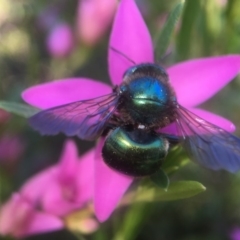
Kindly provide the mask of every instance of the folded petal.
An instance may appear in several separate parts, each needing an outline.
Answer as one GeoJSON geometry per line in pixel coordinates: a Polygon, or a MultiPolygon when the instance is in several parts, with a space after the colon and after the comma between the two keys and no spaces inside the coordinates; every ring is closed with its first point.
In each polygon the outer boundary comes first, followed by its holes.
{"type": "Polygon", "coordinates": [[[240,70],[240,55],[230,55],[226,56],[212,57],[192,60],[180,63],[173,66],[167,69],[171,83],[177,94],[178,101],[181,105],[186,106],[192,107],[197,105],[207,100],[216,93],[222,88],[238,74],[240,70]]]}
{"type": "Polygon", "coordinates": [[[94,203],[95,213],[99,221],[103,222],[108,218],[115,208],[119,202],[121,198],[133,180],[133,178],[113,170],[106,165],[103,160],[101,154],[102,147],[105,139],[101,139],[97,146],[96,153],[95,165],[94,170],[95,170],[94,197],[94,203]]]}
{"type": "Polygon", "coordinates": [[[27,236],[32,234],[36,234],[49,231],[58,230],[64,227],[63,221],[58,218],[47,213],[36,210],[34,205],[23,197],[21,194],[15,193],[9,200],[1,209],[0,216],[0,233],[4,235],[10,235],[14,236],[18,238],[27,236]]]}
{"type": "Polygon", "coordinates": [[[51,214],[58,216],[63,216],[67,214],[76,209],[81,208],[83,203],[75,198],[75,194],[77,194],[77,190],[76,187],[69,184],[69,186],[63,186],[61,185],[57,182],[51,182],[53,183],[49,183],[49,187],[47,187],[41,200],[41,203],[43,210],[51,214]]]}
{"type": "Polygon", "coordinates": [[[124,73],[129,67],[135,64],[154,61],[152,41],[146,25],[134,1],[132,0],[121,0],[119,6],[114,22],[113,27],[110,38],[108,59],[110,76],[113,84],[120,84],[124,73]],[[117,52],[111,49],[111,47],[117,50],[117,52]]]}
{"type": "Polygon", "coordinates": [[[38,202],[40,198],[44,193],[47,185],[49,188],[49,184],[55,181],[57,174],[57,170],[55,166],[53,167],[51,167],[35,175],[31,178],[24,184],[20,190],[20,194],[25,197],[24,198],[33,203],[38,203],[38,202]]]}
{"type": "Polygon", "coordinates": [[[16,235],[25,227],[28,222],[28,217],[26,216],[30,216],[32,213],[32,209],[30,205],[24,200],[20,194],[16,193],[14,193],[8,201],[1,207],[0,216],[0,232],[2,235],[6,235],[10,234],[14,236],[16,235]]]}
{"type": "Polygon", "coordinates": [[[45,212],[36,211],[32,217],[32,218],[24,232],[21,233],[19,237],[22,237],[35,234],[39,234],[47,232],[56,231],[64,228],[64,224],[62,220],[57,217],[45,212]]]}
{"type": "Polygon", "coordinates": [[[94,98],[110,93],[112,90],[110,86],[106,84],[96,81],[98,80],[93,80],[85,78],[69,78],[37,85],[29,88],[25,90],[22,94],[22,98],[29,104],[42,109],[45,109],[65,104],[72,102],[94,98]]]}

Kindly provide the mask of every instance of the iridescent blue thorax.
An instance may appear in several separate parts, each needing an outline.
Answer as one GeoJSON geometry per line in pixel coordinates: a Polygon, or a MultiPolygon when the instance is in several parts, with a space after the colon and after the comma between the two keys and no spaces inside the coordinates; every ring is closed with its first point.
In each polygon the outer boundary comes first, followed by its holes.
{"type": "Polygon", "coordinates": [[[137,103],[140,104],[151,104],[156,105],[160,107],[164,107],[167,103],[169,94],[167,88],[166,90],[166,86],[156,79],[152,77],[147,76],[145,77],[141,77],[136,79],[132,81],[128,84],[128,89],[130,97],[137,103]]]}
{"type": "Polygon", "coordinates": [[[128,113],[131,120],[134,122],[144,125],[148,127],[162,127],[167,125],[175,119],[176,100],[175,95],[169,83],[167,75],[163,68],[155,64],[141,64],[128,69],[124,76],[123,83],[120,87],[119,90],[121,102],[120,107],[120,111],[128,113]]]}

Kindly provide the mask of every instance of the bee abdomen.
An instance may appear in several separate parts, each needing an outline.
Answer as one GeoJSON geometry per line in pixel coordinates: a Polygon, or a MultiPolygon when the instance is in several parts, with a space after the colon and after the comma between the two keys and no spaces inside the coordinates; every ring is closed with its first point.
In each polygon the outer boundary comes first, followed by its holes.
{"type": "Polygon", "coordinates": [[[160,167],[168,151],[168,141],[164,138],[150,132],[146,132],[146,130],[142,129],[129,129],[121,127],[118,127],[111,132],[107,137],[102,151],[103,158],[106,164],[112,168],[125,174],[137,177],[150,175],[156,172],[160,167]]]}

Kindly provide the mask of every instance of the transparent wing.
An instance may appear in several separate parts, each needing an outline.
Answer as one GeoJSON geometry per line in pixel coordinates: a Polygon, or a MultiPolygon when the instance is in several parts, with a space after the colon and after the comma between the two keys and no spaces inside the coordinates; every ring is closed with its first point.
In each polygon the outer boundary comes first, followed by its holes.
{"type": "Polygon", "coordinates": [[[43,134],[52,135],[58,134],[60,131],[68,136],[73,136],[75,135],[82,139],[92,140],[98,137],[102,132],[106,126],[107,122],[112,115],[116,108],[118,103],[118,97],[116,93],[112,93],[107,95],[106,95],[93,99],[75,102],[64,105],[59,106],[49,109],[42,111],[31,117],[29,120],[30,125],[35,129],[39,131],[43,134]]]}
{"type": "Polygon", "coordinates": [[[208,122],[186,109],[179,105],[177,124],[180,136],[184,147],[187,151],[191,159],[202,165],[207,168],[215,170],[224,169],[231,172],[237,172],[240,168],[240,138],[239,138],[220,128],[208,122]]]}

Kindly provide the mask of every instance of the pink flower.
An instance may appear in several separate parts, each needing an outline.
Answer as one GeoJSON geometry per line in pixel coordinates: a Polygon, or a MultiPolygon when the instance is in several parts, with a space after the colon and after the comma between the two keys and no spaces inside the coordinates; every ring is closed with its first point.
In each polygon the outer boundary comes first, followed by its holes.
{"type": "Polygon", "coordinates": [[[49,53],[53,56],[58,58],[59,57],[64,57],[68,55],[71,51],[73,48],[74,43],[73,34],[71,28],[68,24],[64,23],[62,23],[57,25],[52,29],[51,29],[46,41],[46,43],[49,53]]]}
{"type": "Polygon", "coordinates": [[[0,234],[10,234],[17,237],[24,236],[35,233],[50,231],[63,228],[64,224],[60,217],[65,216],[74,210],[82,208],[88,201],[92,199],[93,173],[93,165],[94,151],[90,151],[80,158],[78,156],[76,146],[73,141],[68,140],[65,145],[62,155],[58,164],[51,167],[41,172],[26,182],[20,190],[19,193],[14,194],[11,198],[2,208],[0,214],[0,234]],[[11,218],[14,214],[14,219],[11,218]]]}
{"type": "Polygon", "coordinates": [[[76,21],[79,38],[80,39],[85,43],[89,45],[94,45],[100,38],[110,25],[117,7],[117,1],[113,0],[84,0],[78,2],[77,23],[76,21]]]}
{"type": "MultiPolygon", "coordinates": [[[[201,117],[229,131],[234,131],[234,125],[229,121],[212,113],[194,107],[205,101],[215,94],[237,75],[240,69],[240,55],[229,55],[227,56],[214,57],[191,60],[177,64],[167,69],[172,84],[176,92],[180,104],[187,108],[191,108],[191,111],[195,112],[201,117]]],[[[133,0],[122,0],[119,5],[115,18],[109,45],[128,57],[137,64],[149,62],[154,62],[153,47],[151,38],[147,28],[141,15],[133,0]]],[[[32,87],[23,92],[22,97],[28,103],[39,108],[44,109],[76,101],[97,97],[112,92],[112,87],[94,80],[85,78],[69,78],[32,87]]],[[[127,189],[133,180],[133,178],[119,173],[107,167],[102,159],[101,152],[103,142],[102,138],[97,145],[94,166],[94,204],[96,215],[100,221],[106,220],[112,212],[127,189]]],[[[109,72],[113,86],[121,84],[123,74],[127,69],[134,65],[128,59],[109,48],[108,62],[109,64],[109,72]]]]}

